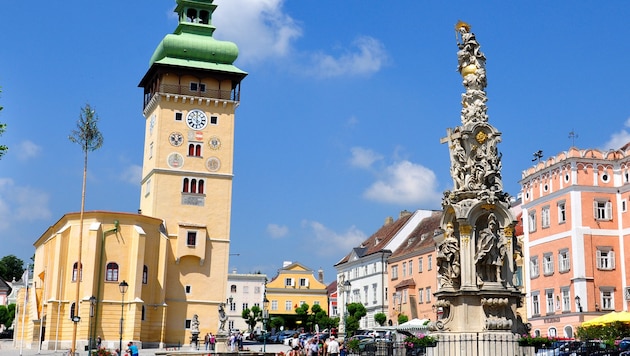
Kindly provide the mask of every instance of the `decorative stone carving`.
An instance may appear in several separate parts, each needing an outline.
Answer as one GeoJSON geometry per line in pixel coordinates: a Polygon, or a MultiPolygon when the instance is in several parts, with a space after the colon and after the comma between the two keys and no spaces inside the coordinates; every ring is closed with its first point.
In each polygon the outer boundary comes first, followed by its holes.
{"type": "Polygon", "coordinates": [[[459,242],[454,233],[453,223],[448,223],[444,234],[445,238],[438,246],[437,258],[439,281],[440,288],[457,286],[460,273],[459,242]]]}
{"type": "Polygon", "coordinates": [[[228,319],[228,317],[225,310],[225,303],[221,303],[220,302],[218,311],[219,315],[219,320],[220,324],[218,332],[219,334],[226,333],[225,326],[226,323],[228,319]]]}
{"type": "Polygon", "coordinates": [[[500,230],[495,214],[491,213],[488,217],[487,227],[479,232],[477,237],[475,258],[475,262],[477,274],[477,283],[482,286],[484,282],[503,282],[502,275],[502,271],[507,253],[507,240],[502,230],[500,230]]]}

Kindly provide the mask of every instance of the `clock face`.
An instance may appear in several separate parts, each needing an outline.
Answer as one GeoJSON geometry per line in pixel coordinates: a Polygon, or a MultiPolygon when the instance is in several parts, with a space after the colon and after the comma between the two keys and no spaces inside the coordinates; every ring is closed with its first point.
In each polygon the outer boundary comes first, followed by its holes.
{"type": "Polygon", "coordinates": [[[208,120],[207,122],[207,117],[203,111],[195,109],[196,110],[191,110],[188,114],[186,118],[186,122],[188,126],[192,129],[196,130],[200,130],[206,127],[208,120]]]}
{"type": "Polygon", "coordinates": [[[169,137],[169,142],[174,146],[180,146],[183,142],[183,134],[179,132],[172,132],[169,137]]]}

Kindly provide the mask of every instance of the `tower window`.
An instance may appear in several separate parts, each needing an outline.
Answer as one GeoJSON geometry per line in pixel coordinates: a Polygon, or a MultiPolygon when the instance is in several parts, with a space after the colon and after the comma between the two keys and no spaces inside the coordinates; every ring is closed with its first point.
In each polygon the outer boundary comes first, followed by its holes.
{"type": "Polygon", "coordinates": [[[75,318],[74,317],[77,313],[76,308],[76,304],[74,302],[71,304],[70,311],[70,318],[71,320],[75,318]]]}
{"type": "Polygon", "coordinates": [[[111,262],[107,264],[106,271],[106,281],[118,281],[119,272],[119,268],[117,263],[111,262]]]}
{"type": "Polygon", "coordinates": [[[176,112],[175,115],[175,120],[178,121],[182,121],[183,117],[183,113],[181,112],[176,112]]]}
{"type": "Polygon", "coordinates": [[[219,124],[218,123],[218,117],[216,116],[211,116],[210,119],[210,124],[215,125],[219,124]]]}
{"type": "Polygon", "coordinates": [[[197,234],[197,232],[195,231],[188,231],[187,236],[187,245],[190,246],[196,246],[197,234]]]}
{"type": "Polygon", "coordinates": [[[72,282],[76,282],[77,280],[77,275],[82,281],[82,264],[79,272],[78,267],[78,262],[75,262],[73,266],[72,277],[72,282]]]}
{"type": "Polygon", "coordinates": [[[195,82],[191,82],[190,85],[190,91],[194,91],[194,92],[198,91],[198,83],[195,82]]]}
{"type": "Polygon", "coordinates": [[[143,267],[142,282],[143,284],[147,284],[148,282],[148,268],[145,264],[143,267]]]}
{"type": "Polygon", "coordinates": [[[197,144],[191,143],[188,148],[188,156],[196,157],[200,157],[202,156],[201,152],[202,146],[201,144],[197,144]]]}
{"type": "Polygon", "coordinates": [[[182,193],[204,194],[204,187],[205,183],[203,179],[188,178],[184,178],[183,182],[182,193]]]}

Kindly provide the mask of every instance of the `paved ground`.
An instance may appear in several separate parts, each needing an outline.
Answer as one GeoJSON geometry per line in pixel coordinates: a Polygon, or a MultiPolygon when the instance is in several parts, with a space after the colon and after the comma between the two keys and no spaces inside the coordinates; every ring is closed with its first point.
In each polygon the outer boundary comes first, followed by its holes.
{"type": "MultiPolygon", "coordinates": [[[[23,348],[20,350],[19,344],[14,346],[12,340],[0,340],[0,356],[19,355],[31,356],[36,355],[67,355],[68,350],[60,350],[56,351],[50,350],[43,350],[39,351],[36,349],[29,349],[23,348]]],[[[280,351],[288,352],[289,347],[281,344],[268,344],[264,347],[266,352],[272,352],[276,353],[280,351]]],[[[244,348],[254,352],[263,352],[263,343],[244,342],[244,348]]],[[[154,356],[156,351],[162,351],[164,350],[152,349],[139,349],[140,356],[154,356]]],[[[77,355],[87,356],[87,351],[80,351],[77,355]]],[[[186,351],[191,350],[188,348],[182,348],[181,351],[186,351]]],[[[200,351],[205,351],[202,344],[200,351]]]]}

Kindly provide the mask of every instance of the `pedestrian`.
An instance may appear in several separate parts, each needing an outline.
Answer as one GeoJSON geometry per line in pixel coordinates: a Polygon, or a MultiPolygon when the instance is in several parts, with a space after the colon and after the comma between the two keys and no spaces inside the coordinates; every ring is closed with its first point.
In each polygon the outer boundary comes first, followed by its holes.
{"type": "Polygon", "coordinates": [[[209,333],[207,333],[204,338],[205,349],[206,351],[209,350],[210,344],[210,337],[209,333]]]}
{"type": "Polygon", "coordinates": [[[102,340],[100,336],[97,336],[96,343],[98,344],[96,345],[98,350],[99,349],[101,348],[102,340]]]}
{"type": "Polygon", "coordinates": [[[129,342],[128,347],[129,352],[131,353],[131,356],[139,356],[139,352],[137,347],[133,342],[129,342]]]}
{"type": "Polygon", "coordinates": [[[214,335],[211,332],[210,335],[210,350],[213,351],[215,350],[216,339],[214,335]]]}
{"type": "Polygon", "coordinates": [[[336,341],[334,336],[331,336],[328,342],[327,350],[327,354],[330,356],[338,356],[339,354],[339,343],[336,341]]]}

